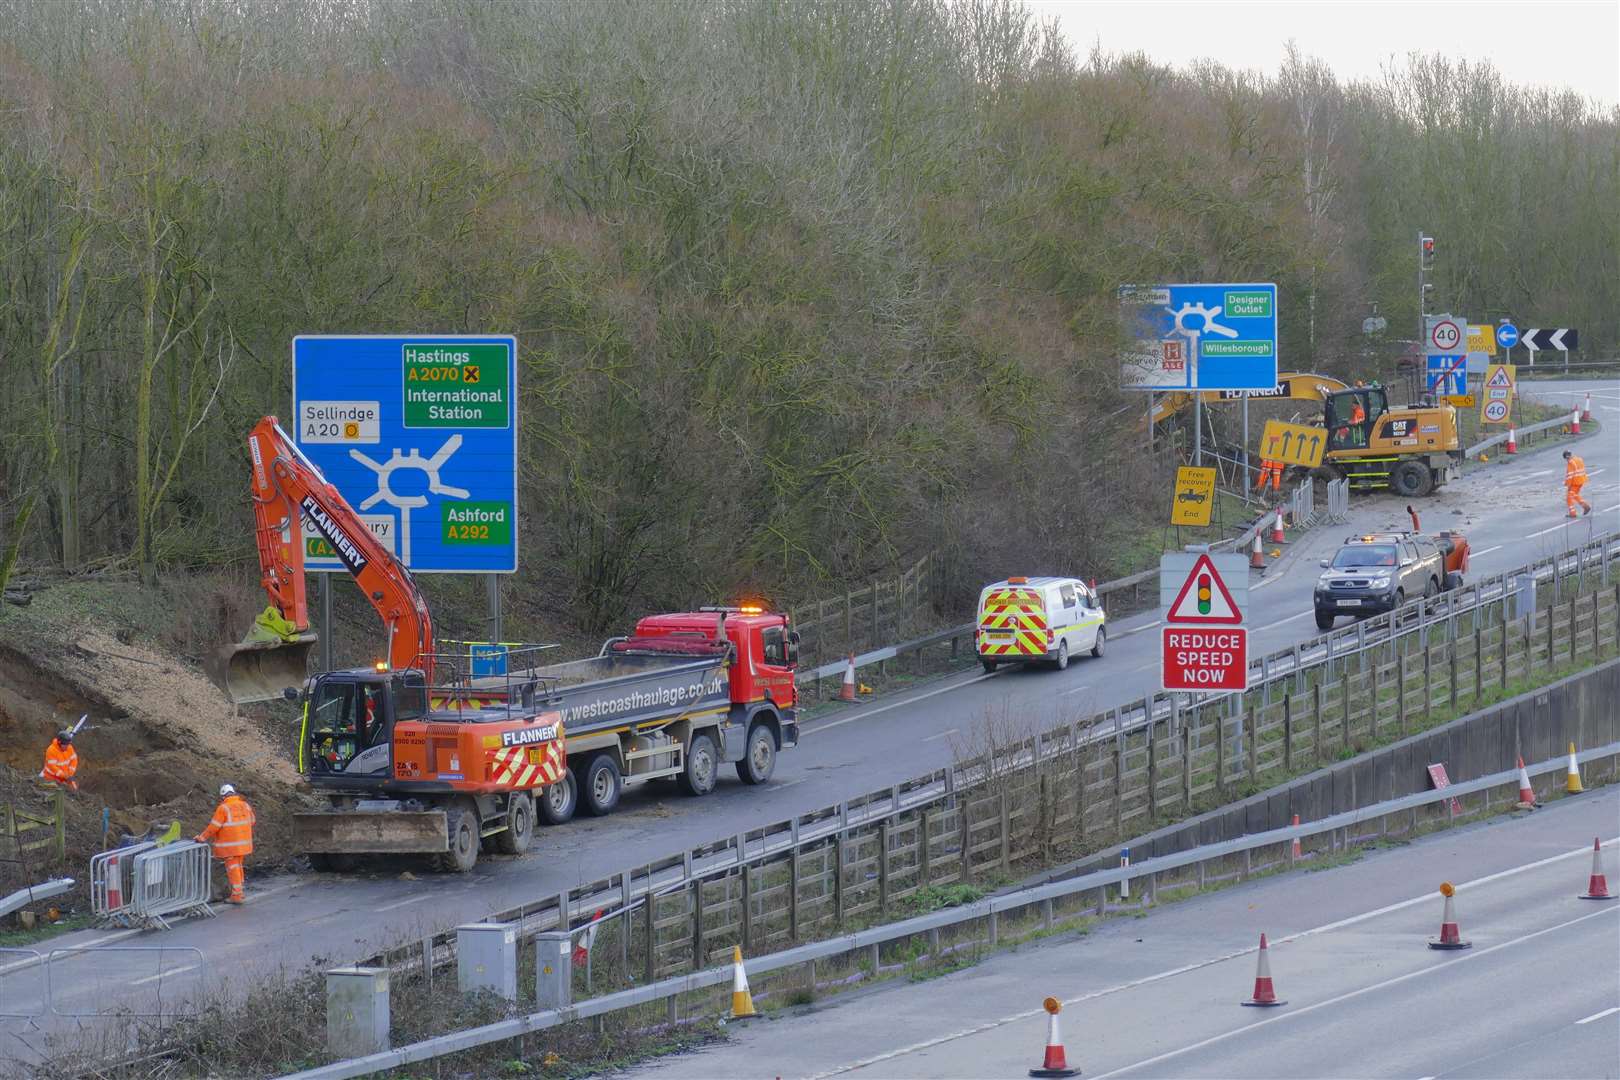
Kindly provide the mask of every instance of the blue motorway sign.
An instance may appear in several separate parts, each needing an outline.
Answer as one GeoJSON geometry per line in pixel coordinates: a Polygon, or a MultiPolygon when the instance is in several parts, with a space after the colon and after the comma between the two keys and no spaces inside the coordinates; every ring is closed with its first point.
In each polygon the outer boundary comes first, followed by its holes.
{"type": "Polygon", "coordinates": [[[1519,330],[1513,323],[1500,323],[1496,329],[1496,342],[1504,348],[1511,348],[1519,342],[1519,330]]]}
{"type": "Polygon", "coordinates": [[[1277,287],[1273,283],[1250,284],[1197,284],[1130,287],[1120,290],[1127,322],[1127,333],[1137,343],[1125,360],[1121,383],[1128,389],[1161,390],[1272,390],[1278,383],[1277,287]]]}
{"type": "MultiPolygon", "coordinates": [[[[516,342],[514,337],[419,334],[396,337],[350,336],[298,336],[293,342],[293,423],[287,426],[297,445],[337,488],[375,536],[412,572],[513,573],[517,568],[516,342]]],[[[345,569],[325,540],[306,520],[303,531],[306,569],[328,571],[345,569]]]]}
{"type": "Polygon", "coordinates": [[[1430,392],[1440,396],[1466,394],[1466,354],[1428,354],[1426,358],[1426,386],[1430,392]]]}

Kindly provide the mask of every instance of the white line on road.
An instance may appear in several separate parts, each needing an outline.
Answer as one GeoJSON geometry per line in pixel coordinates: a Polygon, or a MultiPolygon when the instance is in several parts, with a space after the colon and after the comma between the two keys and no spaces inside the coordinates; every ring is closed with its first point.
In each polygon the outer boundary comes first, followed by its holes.
{"type": "MultiPolygon", "coordinates": [[[[1043,1014],[1044,1009],[1031,1009],[866,1058],[811,1076],[805,1080],[822,1080],[856,1070],[1043,1014]]],[[[1067,1007],[1254,954],[1252,945],[1241,949],[1194,962],[1068,999],[1061,1002],[1067,1007]]],[[[1419,904],[1433,902],[1433,892],[1426,892],[1420,896],[1276,939],[1279,944],[1338,929],[1419,904]]],[[[1587,855],[1593,850],[1585,846],[1458,884],[1459,889],[1473,888],[1573,857],[1587,855]]],[[[1609,843],[1620,843],[1620,836],[1609,843]]]]}
{"type": "Polygon", "coordinates": [[[1090,684],[1084,684],[1072,689],[1063,691],[1057,696],[1061,697],[1065,697],[1091,689],[1090,684]]]}
{"type": "Polygon", "coordinates": [[[1359,988],[1334,997],[1295,1009],[1287,1013],[1252,1022],[1191,1044],[1097,1076],[1092,1080],[1101,1080],[1137,1069],[1145,1068],[1182,1055],[1276,1023],[1280,1023],[1380,990],[1437,973],[1451,970],[1457,966],[1571,927],[1592,919],[1612,914],[1620,909],[1609,908],[1530,933],[1454,958],[1447,964],[1424,968],[1359,988]]]}
{"type": "Polygon", "coordinates": [[[1598,1020],[1616,1013],[1620,1013],[1620,1006],[1616,1006],[1596,1013],[1575,1022],[1578,1025],[1584,1025],[1598,1020]]]}
{"type": "Polygon", "coordinates": [[[1255,632],[1260,632],[1278,627],[1293,621],[1310,616],[1315,612],[1312,611],[1304,611],[1277,621],[1262,627],[1256,628],[1255,632]]]}
{"type": "Polygon", "coordinates": [[[379,912],[384,912],[393,910],[416,903],[430,899],[433,894],[423,894],[411,897],[386,905],[374,909],[379,912]]]}
{"type": "Polygon", "coordinates": [[[1110,635],[1111,636],[1117,638],[1131,635],[1151,629],[1160,625],[1160,621],[1156,620],[1137,627],[1110,635]]]}
{"type": "Polygon", "coordinates": [[[167,977],[171,978],[197,970],[200,965],[194,964],[166,971],[161,971],[157,974],[130,981],[130,986],[138,986],[161,980],[167,977]]]}
{"type": "Polygon", "coordinates": [[[996,673],[987,673],[971,678],[965,682],[946,686],[896,702],[865,710],[850,716],[812,727],[807,727],[800,733],[804,736],[832,729],[845,724],[865,719],[886,711],[915,703],[942,694],[954,691],[995,676],[996,673]]]}
{"type": "Polygon", "coordinates": [[[1480,557],[1500,549],[1505,545],[1497,545],[1477,551],[1470,552],[1470,558],[1480,557]]]}
{"type": "MultiPolygon", "coordinates": [[[[1566,519],[1563,523],[1525,535],[1525,539],[1533,539],[1554,531],[1569,528],[1577,519],[1566,519]]],[[[1620,504],[1595,510],[1592,514],[1599,515],[1620,510],[1620,504]]]]}
{"type": "MultiPolygon", "coordinates": [[[[89,950],[101,947],[129,937],[141,933],[141,929],[135,928],[115,932],[81,947],[76,947],[76,951],[81,950],[89,950]]],[[[39,965],[39,961],[32,958],[17,961],[0,968],[0,978],[17,970],[39,965]]]]}
{"type": "Polygon", "coordinates": [[[925,737],[921,741],[926,743],[950,736],[958,733],[958,729],[952,728],[931,736],[925,737]]]}

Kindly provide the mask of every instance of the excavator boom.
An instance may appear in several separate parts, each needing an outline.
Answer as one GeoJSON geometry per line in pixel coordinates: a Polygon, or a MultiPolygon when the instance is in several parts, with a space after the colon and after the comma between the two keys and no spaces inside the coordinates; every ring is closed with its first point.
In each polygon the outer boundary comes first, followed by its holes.
{"type": "Polygon", "coordinates": [[[240,703],[273,699],[306,680],[308,655],[317,640],[309,625],[301,519],[308,520],[351,574],[388,629],[388,666],[397,670],[430,665],[434,635],[427,604],[404,566],[376,539],[338,491],[270,416],[255,425],[248,440],[252,461],[251,483],[262,585],[270,601],[244,642],[222,649],[212,672],[231,700],[240,703]]]}

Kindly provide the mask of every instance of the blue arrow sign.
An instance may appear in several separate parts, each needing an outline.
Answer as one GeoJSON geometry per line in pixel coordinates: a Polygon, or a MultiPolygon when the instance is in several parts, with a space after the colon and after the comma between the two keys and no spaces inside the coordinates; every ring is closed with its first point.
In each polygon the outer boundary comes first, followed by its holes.
{"type": "Polygon", "coordinates": [[[1496,341],[1504,348],[1511,348],[1519,342],[1519,332],[1516,326],[1510,323],[1501,323],[1496,330],[1496,341]]]}
{"type": "MultiPolygon", "coordinates": [[[[516,344],[515,337],[418,334],[400,337],[298,336],[293,342],[293,423],[289,426],[296,444],[352,506],[379,540],[412,572],[513,573],[517,568],[516,344]]],[[[307,570],[338,571],[344,567],[324,539],[305,521],[303,539],[307,570]]]]}
{"type": "Polygon", "coordinates": [[[1129,331],[1137,345],[1125,362],[1122,384],[1131,389],[1168,390],[1270,390],[1277,385],[1278,349],[1277,287],[1272,283],[1135,286],[1121,290],[1129,331]]]}

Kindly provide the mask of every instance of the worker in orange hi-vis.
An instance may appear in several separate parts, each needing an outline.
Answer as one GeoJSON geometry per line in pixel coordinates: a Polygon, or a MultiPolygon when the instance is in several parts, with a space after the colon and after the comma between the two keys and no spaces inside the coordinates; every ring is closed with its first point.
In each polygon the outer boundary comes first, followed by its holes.
{"type": "Polygon", "coordinates": [[[1582,506],[1582,514],[1590,514],[1593,506],[1582,497],[1581,492],[1588,477],[1583,458],[1567,450],[1562,453],[1566,463],[1565,485],[1566,489],[1566,501],[1568,516],[1574,518],[1578,516],[1576,510],[1577,505],[1582,506]]]}
{"type": "Polygon", "coordinates": [[[195,838],[197,842],[211,843],[213,856],[224,863],[230,888],[229,902],[238,905],[245,902],[243,860],[253,850],[252,835],[255,819],[252,809],[228,782],[220,787],[220,801],[207,828],[195,838]]]}
{"type": "Polygon", "coordinates": [[[47,746],[44,756],[44,764],[39,776],[75,792],[79,788],[75,779],[79,763],[78,755],[73,746],[74,732],[62,729],[47,746]]]}
{"type": "Polygon", "coordinates": [[[1263,459],[1260,467],[1258,485],[1258,490],[1263,491],[1267,488],[1268,484],[1276,491],[1280,491],[1282,485],[1283,463],[1267,459],[1263,459]]]}

